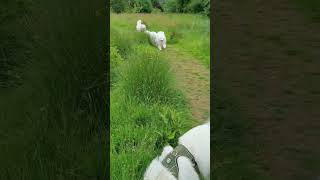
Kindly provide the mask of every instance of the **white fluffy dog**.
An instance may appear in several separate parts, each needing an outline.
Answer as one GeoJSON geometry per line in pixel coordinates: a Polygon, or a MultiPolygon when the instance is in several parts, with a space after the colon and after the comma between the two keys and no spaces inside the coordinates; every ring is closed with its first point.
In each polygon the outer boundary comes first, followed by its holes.
{"type": "Polygon", "coordinates": [[[138,20],[137,22],[136,29],[138,32],[144,32],[146,29],[146,25],[144,24],[142,24],[142,20],[138,20]]]}
{"type": "Polygon", "coordinates": [[[209,180],[210,178],[210,120],[208,123],[195,127],[190,130],[183,135],[179,139],[179,145],[176,147],[183,145],[191,155],[193,158],[181,155],[177,155],[178,150],[174,149],[169,145],[164,148],[162,154],[158,157],[153,160],[147,169],[144,175],[144,180],[199,180],[199,174],[197,172],[198,169],[200,174],[204,179],[209,180]],[[175,166],[176,167],[170,166],[172,168],[169,170],[164,163],[170,163],[171,160],[175,160],[171,157],[176,157],[175,166]],[[177,167],[177,174],[171,170],[177,167]],[[177,156],[172,156],[173,153],[177,156]]]}
{"type": "Polygon", "coordinates": [[[149,37],[150,40],[152,44],[158,48],[160,50],[165,49],[166,47],[166,39],[165,35],[163,31],[155,32],[150,31],[146,30],[145,32],[149,37]]]}

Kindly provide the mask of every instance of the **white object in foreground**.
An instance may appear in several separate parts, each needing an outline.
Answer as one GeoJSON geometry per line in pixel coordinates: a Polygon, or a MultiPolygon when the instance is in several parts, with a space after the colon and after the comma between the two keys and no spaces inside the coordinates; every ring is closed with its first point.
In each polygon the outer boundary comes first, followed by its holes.
{"type": "Polygon", "coordinates": [[[194,158],[196,164],[192,163],[190,159],[184,156],[177,156],[178,173],[176,176],[165,167],[164,167],[163,163],[167,162],[170,163],[170,159],[167,159],[167,157],[173,150],[172,146],[168,146],[164,147],[162,154],[158,157],[153,160],[147,169],[144,175],[144,180],[198,180],[200,179],[195,166],[196,165],[200,172],[201,176],[208,180],[210,179],[210,120],[208,123],[193,128],[187,132],[179,138],[179,144],[183,145],[191,153],[194,158]]]}

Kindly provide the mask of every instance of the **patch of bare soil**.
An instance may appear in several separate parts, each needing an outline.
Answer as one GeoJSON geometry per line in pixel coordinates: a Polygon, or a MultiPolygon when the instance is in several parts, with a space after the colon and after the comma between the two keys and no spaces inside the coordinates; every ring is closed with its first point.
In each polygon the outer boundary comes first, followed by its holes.
{"type": "Polygon", "coordinates": [[[208,68],[201,64],[199,60],[193,58],[179,51],[173,47],[168,47],[165,51],[167,57],[172,66],[172,70],[176,75],[176,79],[178,87],[185,93],[187,99],[190,104],[193,118],[200,121],[207,120],[210,110],[210,72],[208,68]]]}
{"type": "Polygon", "coordinates": [[[220,81],[224,81],[231,93],[238,98],[241,104],[241,108],[246,115],[248,120],[254,123],[254,129],[251,136],[252,143],[260,147],[261,151],[256,153],[257,159],[264,165],[265,169],[274,180],[295,179],[316,179],[320,174],[320,145],[319,141],[320,133],[320,113],[319,106],[314,105],[320,101],[320,86],[319,82],[320,74],[320,25],[310,21],[288,0],[251,1],[228,0],[217,2],[213,11],[216,15],[216,20],[214,20],[215,38],[214,64],[216,76],[220,81]]]}

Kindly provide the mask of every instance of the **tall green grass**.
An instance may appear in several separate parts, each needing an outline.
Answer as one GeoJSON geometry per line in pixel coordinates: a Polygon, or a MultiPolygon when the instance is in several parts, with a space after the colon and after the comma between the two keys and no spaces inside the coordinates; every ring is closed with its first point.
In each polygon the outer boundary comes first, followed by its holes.
{"type": "Polygon", "coordinates": [[[170,67],[161,57],[159,52],[150,47],[141,47],[141,46],[135,50],[133,55],[130,58],[128,63],[123,66],[123,71],[121,74],[123,81],[119,82],[119,85],[128,96],[134,96],[138,100],[145,103],[154,103],[158,102],[165,103],[171,101],[171,99],[175,97],[174,90],[174,85],[173,76],[170,71],[170,67]]]}
{"type": "Polygon", "coordinates": [[[24,23],[22,27],[30,31],[30,39],[18,39],[31,45],[26,51],[30,56],[26,64],[21,67],[21,81],[17,86],[2,88],[0,94],[0,179],[106,179],[107,163],[107,129],[105,124],[107,106],[106,101],[106,72],[107,68],[106,51],[105,15],[97,13],[105,6],[103,2],[93,1],[64,1],[60,0],[54,1],[32,1],[32,13],[23,17],[24,23]]]}
{"type": "Polygon", "coordinates": [[[161,153],[163,147],[168,144],[175,146],[179,137],[188,129],[196,124],[192,120],[188,105],[182,93],[176,87],[174,76],[164,55],[155,48],[149,45],[146,36],[142,33],[133,33],[135,25],[134,23],[132,27],[122,26],[111,17],[111,51],[113,52],[110,60],[113,65],[111,72],[114,72],[112,79],[112,88],[110,96],[110,101],[111,121],[110,125],[111,131],[111,149],[110,154],[111,162],[111,179],[119,180],[132,179],[142,179],[145,170],[152,159],[161,153]],[[121,34],[121,37],[115,36],[121,34]]]}

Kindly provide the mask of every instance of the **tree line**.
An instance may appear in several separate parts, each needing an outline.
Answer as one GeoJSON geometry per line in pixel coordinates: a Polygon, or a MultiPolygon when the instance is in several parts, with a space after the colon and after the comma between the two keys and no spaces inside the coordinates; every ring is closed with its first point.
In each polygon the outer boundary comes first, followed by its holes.
{"type": "Polygon", "coordinates": [[[208,16],[210,15],[210,0],[111,0],[110,3],[110,8],[111,12],[118,13],[125,13],[123,12],[132,13],[147,13],[157,12],[180,13],[195,13],[204,14],[208,16]]]}

